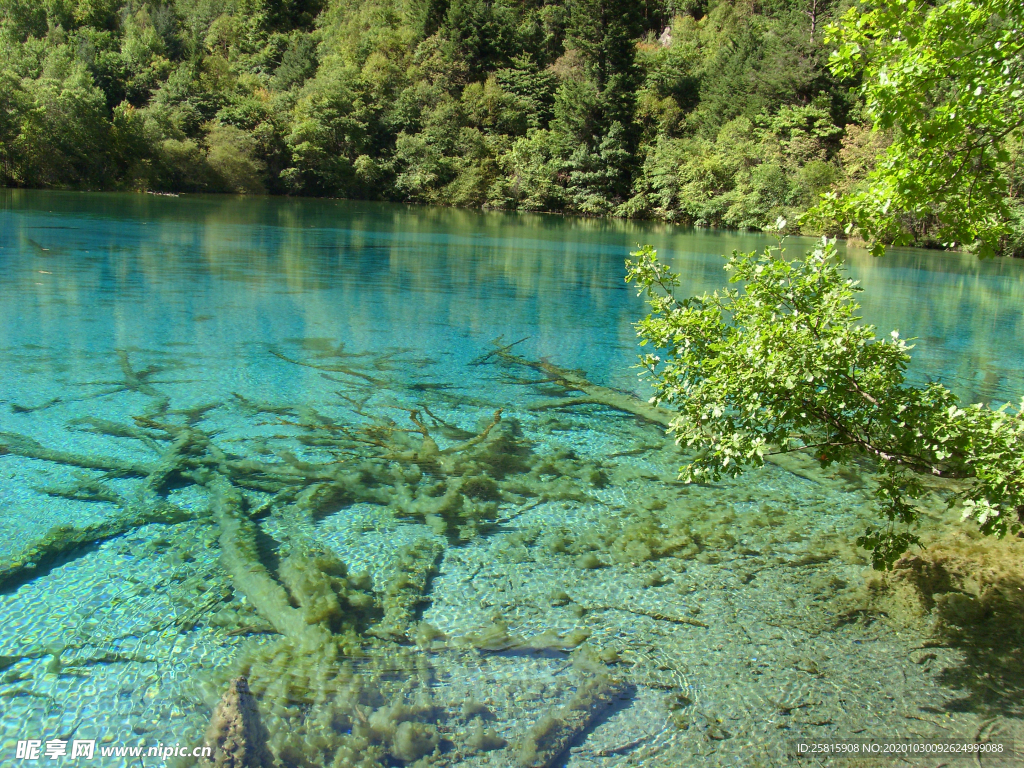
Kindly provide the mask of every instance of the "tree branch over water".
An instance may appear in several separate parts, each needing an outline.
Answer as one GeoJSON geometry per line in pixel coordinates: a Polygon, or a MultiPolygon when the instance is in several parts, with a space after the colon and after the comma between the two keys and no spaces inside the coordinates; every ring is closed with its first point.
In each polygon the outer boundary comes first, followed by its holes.
{"type": "Polygon", "coordinates": [[[803,259],[789,261],[780,247],[760,253],[734,253],[727,263],[731,283],[743,285],[679,301],[671,291],[680,283],[649,246],[631,255],[627,276],[647,299],[652,312],[636,325],[642,345],[651,344],[658,351],[642,357],[642,365],[655,390],[654,405],[669,407],[679,414],[668,426],[679,443],[699,450],[681,472],[687,482],[716,481],[724,475],[737,475],[780,451],[812,450],[823,467],[866,455],[876,463],[878,504],[885,523],[864,533],[858,543],[872,550],[875,568],[887,568],[919,538],[911,531],[919,515],[912,502],[921,495],[920,473],[965,481],[948,501],[963,508],[964,518],[975,518],[984,533],[1001,536],[1020,531],[1024,509],[1024,420],[1021,409],[962,406],[956,396],[938,382],[915,388],[904,381],[912,347],[894,331],[887,337],[877,338],[874,327],[858,324],[857,283],[847,276],[831,242],[826,240],[803,259]]]}

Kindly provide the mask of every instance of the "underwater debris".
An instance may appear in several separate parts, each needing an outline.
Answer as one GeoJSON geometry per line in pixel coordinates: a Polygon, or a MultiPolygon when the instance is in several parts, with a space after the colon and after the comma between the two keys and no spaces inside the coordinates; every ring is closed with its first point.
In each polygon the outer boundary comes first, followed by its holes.
{"type": "Polygon", "coordinates": [[[200,768],[272,768],[272,757],[267,746],[267,733],[262,723],[256,701],[250,692],[246,677],[237,677],[229,684],[212,717],[204,739],[204,746],[210,747],[212,755],[200,759],[200,768]]]}
{"type": "Polygon", "coordinates": [[[48,486],[34,487],[33,489],[39,493],[58,498],[64,498],[72,500],[109,503],[119,506],[123,506],[125,502],[122,496],[99,482],[96,478],[77,473],[75,484],[66,486],[48,486]]]}
{"type": "Polygon", "coordinates": [[[587,552],[578,556],[574,562],[575,567],[585,570],[592,570],[601,568],[607,565],[600,559],[596,553],[592,552],[587,552]]]}
{"type": "Polygon", "coordinates": [[[112,458],[78,454],[46,448],[33,439],[16,433],[0,432],[0,447],[4,452],[30,458],[87,469],[98,469],[117,476],[147,476],[151,471],[149,465],[136,463],[112,458]]]}
{"type": "Polygon", "coordinates": [[[497,619],[491,626],[479,632],[469,634],[462,638],[463,642],[475,649],[483,651],[498,652],[526,647],[526,641],[523,637],[510,635],[508,631],[508,626],[506,622],[497,619]]]}
{"type": "MultiPolygon", "coordinates": [[[[492,341],[493,350],[476,359],[473,364],[480,365],[496,360],[503,364],[529,368],[544,373],[543,383],[552,383],[570,392],[580,392],[584,395],[557,398],[529,405],[528,410],[537,411],[567,408],[590,404],[599,405],[638,417],[650,423],[667,428],[679,415],[645,401],[632,394],[590,382],[581,372],[562,368],[545,359],[534,360],[512,353],[511,348],[527,339],[523,339],[508,345],[502,345],[500,337],[492,341]]],[[[786,471],[815,483],[821,483],[824,473],[813,457],[797,452],[764,455],[764,461],[775,465],[786,471]]]]}
{"type": "Polygon", "coordinates": [[[592,383],[578,372],[559,367],[546,360],[537,361],[522,357],[511,352],[511,347],[520,342],[510,345],[500,346],[500,337],[492,342],[496,349],[473,362],[479,364],[486,362],[493,356],[504,363],[531,368],[541,372],[548,377],[546,381],[557,383],[567,390],[583,392],[586,397],[564,398],[531,405],[530,410],[540,410],[585,404],[598,404],[641,417],[648,421],[667,427],[675,416],[667,410],[651,405],[628,393],[592,383]]]}
{"type": "Polygon", "coordinates": [[[367,633],[382,639],[391,639],[408,643],[410,630],[416,621],[419,608],[425,601],[430,579],[437,571],[437,563],[444,550],[444,546],[435,540],[421,538],[411,545],[402,548],[397,555],[392,574],[380,597],[383,604],[384,616],[380,623],[370,629],[367,633]]]}
{"type": "Polygon", "coordinates": [[[861,610],[880,611],[898,625],[923,629],[933,637],[962,646],[992,646],[999,649],[992,657],[999,657],[998,666],[1009,664],[1019,668],[1019,662],[1009,660],[1024,647],[1024,570],[1021,565],[1024,541],[1010,537],[1004,540],[973,539],[965,535],[942,537],[915,555],[906,554],[895,562],[892,572],[872,575],[861,591],[854,594],[850,612],[861,610]]]}
{"type": "Polygon", "coordinates": [[[49,408],[63,403],[64,399],[60,397],[55,397],[40,404],[29,406],[19,404],[11,402],[10,406],[11,412],[17,414],[33,413],[39,411],[45,410],[49,408]]]}
{"type": "MultiPolygon", "coordinates": [[[[523,495],[558,494],[558,487],[533,470],[536,462],[515,421],[503,419],[499,410],[470,438],[441,449],[418,414],[410,414],[414,429],[407,431],[378,420],[355,431],[345,428],[332,433],[332,447],[362,457],[358,461],[317,464],[300,460],[287,451],[278,451],[279,462],[268,462],[229,454],[199,427],[172,423],[149,416],[135,417],[135,427],[116,429],[104,423],[103,429],[134,437],[143,434],[166,445],[156,461],[144,463],[50,449],[27,437],[11,433],[0,433],[0,444],[6,453],[104,472],[112,476],[145,478],[135,498],[121,501],[125,512],[88,529],[59,528],[0,567],[0,583],[42,556],[49,556],[122,533],[147,522],[182,521],[190,516],[162,499],[171,478],[204,483],[214,472],[237,487],[275,494],[278,501],[305,490],[303,513],[312,519],[322,510],[360,501],[390,506],[398,516],[420,518],[450,539],[467,541],[497,519],[499,502],[523,495]],[[420,439],[411,440],[410,431],[420,439]]],[[[65,496],[116,501],[95,479],[81,478],[77,486],[50,490],[65,496]]],[[[578,498],[579,492],[564,487],[561,492],[578,498]]]]}
{"type": "Polygon", "coordinates": [[[82,547],[122,535],[134,529],[151,523],[172,524],[195,518],[197,512],[184,510],[162,499],[127,502],[123,513],[84,527],[57,526],[9,557],[0,559],[0,588],[6,587],[22,578],[41,571],[46,564],[59,557],[82,547]]]}
{"type": "Polygon", "coordinates": [[[482,719],[478,717],[473,720],[464,743],[470,749],[474,751],[490,751],[502,749],[508,745],[507,740],[497,735],[496,731],[492,728],[485,728],[482,719]]]}
{"type": "Polygon", "coordinates": [[[493,652],[537,652],[558,651],[567,653],[577,648],[591,636],[587,629],[576,629],[564,634],[549,630],[527,638],[509,633],[507,622],[496,618],[492,625],[478,632],[469,634],[459,639],[462,644],[480,651],[493,652]]]}
{"type": "Polygon", "coordinates": [[[270,354],[286,362],[300,366],[312,368],[320,371],[342,373],[348,376],[361,379],[373,385],[381,385],[385,383],[382,379],[370,375],[349,366],[337,364],[320,364],[312,363],[291,358],[271,347],[270,354]]]}
{"type": "Polygon", "coordinates": [[[80,386],[102,386],[107,388],[82,397],[70,399],[64,402],[78,402],[123,393],[136,393],[153,398],[154,402],[147,407],[147,413],[165,413],[169,405],[169,397],[156,389],[155,384],[193,383],[194,379],[159,381],[154,380],[155,376],[180,365],[176,364],[153,364],[137,371],[131,364],[128,349],[118,348],[115,352],[122,375],[122,379],[81,382],[80,386]]]}
{"type": "MultiPolygon", "coordinates": [[[[478,752],[505,748],[506,741],[480,721],[457,715],[457,704],[433,700],[440,688],[433,664],[446,655],[575,653],[591,634],[585,629],[517,636],[500,623],[455,643],[419,619],[445,548],[476,537],[543,501],[589,500],[591,492],[615,481],[612,467],[581,457],[568,448],[537,448],[518,421],[492,405],[485,412],[476,400],[433,388],[391,389],[400,402],[381,402],[391,384],[367,393],[367,374],[341,392],[335,406],[279,406],[238,395],[219,407],[291,434],[223,437],[209,422],[210,404],[175,410],[153,386],[157,366],[135,372],[124,353],[125,390],[150,395],[158,401],[127,424],[92,418],[78,418],[68,426],[140,443],[155,452],[143,462],[54,451],[23,435],[0,434],[0,443],[9,453],[89,470],[70,483],[43,490],[69,498],[110,501],[120,507],[106,522],[82,529],[59,527],[0,568],[0,581],[29,573],[46,559],[147,523],[197,521],[220,546],[220,567],[230,580],[191,609],[180,625],[189,630],[206,614],[217,636],[276,632],[246,640],[234,663],[202,682],[211,707],[226,685],[240,703],[243,697],[235,682],[243,675],[260,704],[266,747],[275,765],[368,768],[443,761],[439,751],[458,743],[478,752]],[[356,502],[377,505],[385,515],[422,521],[435,532],[400,550],[376,591],[368,574],[354,573],[317,538],[317,520],[356,502]],[[186,486],[205,500],[190,510],[170,503],[176,490],[186,486]],[[112,489],[105,477],[133,478],[134,490],[112,489]],[[268,531],[275,537],[271,556],[265,545],[268,531]]],[[[525,765],[549,765],[628,684],[590,667],[572,702],[536,726],[520,750],[525,765]]],[[[371,370],[385,370],[401,361],[393,356],[371,370]]],[[[316,357],[312,367],[337,363],[316,357]]]]}
{"type": "Polygon", "coordinates": [[[77,431],[108,435],[108,436],[135,439],[140,441],[148,447],[158,453],[162,450],[158,442],[161,437],[159,433],[147,431],[135,426],[87,415],[67,422],[67,427],[73,427],[77,431]]]}
{"type": "MultiPolygon", "coordinates": [[[[383,768],[397,761],[410,764],[436,751],[441,743],[440,724],[445,720],[445,709],[431,698],[437,682],[425,655],[409,647],[388,643],[348,658],[339,654],[337,644],[309,650],[284,637],[272,642],[246,646],[235,665],[237,672],[247,676],[253,693],[258,698],[275,766],[314,768],[383,768]]],[[[178,765],[196,765],[187,758],[178,765]]]]}
{"type": "Polygon", "coordinates": [[[282,406],[274,406],[265,403],[261,403],[246,397],[237,392],[231,392],[232,396],[241,410],[248,415],[253,416],[257,416],[261,414],[276,415],[293,415],[295,411],[294,407],[282,406]]]}
{"type": "Polygon", "coordinates": [[[520,768],[549,768],[562,756],[577,737],[591,727],[617,699],[627,696],[632,686],[621,678],[612,675],[598,662],[591,660],[585,652],[574,659],[574,665],[586,677],[567,704],[545,715],[534,724],[520,742],[516,755],[516,765],[520,768]]]}
{"type": "Polygon", "coordinates": [[[312,617],[311,601],[301,608],[293,607],[285,588],[272,577],[260,561],[256,544],[254,523],[241,513],[243,504],[240,492],[224,477],[217,475],[211,479],[209,486],[214,495],[213,517],[220,529],[221,561],[236,588],[243,593],[261,615],[281,634],[310,649],[329,645],[331,633],[318,622],[306,620],[312,617]]]}
{"type": "MultiPolygon", "coordinates": [[[[413,762],[433,752],[438,747],[440,738],[436,727],[422,723],[407,720],[399,723],[392,733],[384,731],[379,732],[382,738],[389,741],[391,745],[389,751],[394,758],[402,762],[413,762]]],[[[394,707],[388,710],[388,716],[393,718],[394,707]]],[[[375,721],[371,717],[371,724],[375,721]]]]}
{"type": "MultiPolygon", "coordinates": [[[[328,552],[321,550],[288,523],[302,519],[303,508],[298,502],[287,506],[294,512],[279,519],[299,536],[278,569],[279,582],[260,561],[255,541],[255,523],[244,514],[242,494],[224,476],[216,475],[208,481],[214,495],[213,516],[221,531],[222,561],[236,588],[283,637],[267,645],[255,647],[239,664],[257,686],[268,708],[272,750],[282,764],[374,768],[387,756],[410,763],[437,749],[440,738],[434,725],[426,721],[437,708],[427,700],[411,706],[383,695],[384,677],[393,678],[396,663],[417,671],[419,661],[379,638],[405,637],[419,596],[414,591],[425,588],[442,546],[436,542],[420,542],[406,551],[403,565],[383,593],[371,594],[368,575],[349,576],[345,565],[328,552]],[[368,659],[358,676],[345,666],[345,657],[368,659]],[[372,632],[369,628],[383,614],[382,631],[372,632]]],[[[408,684],[396,681],[394,695],[400,696],[408,684]]]]}
{"type": "Polygon", "coordinates": [[[709,625],[696,619],[689,617],[677,615],[667,615],[657,611],[643,609],[624,605],[620,606],[615,606],[595,604],[581,604],[587,611],[600,610],[612,610],[628,612],[635,615],[646,616],[653,619],[677,624],[683,624],[708,629],[709,625]]]}

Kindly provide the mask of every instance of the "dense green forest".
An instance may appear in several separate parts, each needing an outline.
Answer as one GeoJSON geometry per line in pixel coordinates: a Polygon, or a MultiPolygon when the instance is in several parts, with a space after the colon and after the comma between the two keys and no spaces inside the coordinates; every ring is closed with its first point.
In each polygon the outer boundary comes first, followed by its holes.
{"type": "MultiPolygon", "coordinates": [[[[701,226],[760,228],[782,217],[794,222],[825,191],[848,192],[860,183],[886,144],[886,133],[871,130],[855,79],[840,81],[830,72],[824,30],[851,2],[821,0],[169,0],[0,0],[0,184],[13,186],[320,195],[466,206],[655,218],[701,226]]],[[[1008,162],[1012,197],[1020,192],[1015,151],[1008,162]]],[[[921,243],[930,239],[927,220],[916,227],[921,243]]]]}

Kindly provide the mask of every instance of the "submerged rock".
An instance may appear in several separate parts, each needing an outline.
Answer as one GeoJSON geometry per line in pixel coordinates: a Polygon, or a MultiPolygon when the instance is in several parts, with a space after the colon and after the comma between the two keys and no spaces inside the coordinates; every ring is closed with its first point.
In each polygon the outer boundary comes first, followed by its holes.
{"type": "Polygon", "coordinates": [[[238,677],[231,682],[214,713],[204,739],[204,746],[212,749],[212,755],[200,759],[201,768],[271,768],[273,760],[267,745],[267,734],[262,724],[255,698],[251,695],[246,677],[238,677]]]}

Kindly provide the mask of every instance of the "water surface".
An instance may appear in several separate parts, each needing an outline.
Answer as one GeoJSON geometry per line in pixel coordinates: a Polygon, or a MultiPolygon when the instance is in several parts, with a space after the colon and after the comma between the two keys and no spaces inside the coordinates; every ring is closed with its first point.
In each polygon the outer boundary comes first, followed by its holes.
{"type": "MultiPolygon", "coordinates": [[[[524,349],[585,370],[596,380],[633,389],[636,346],[632,325],[644,309],[623,280],[625,257],[640,244],[650,243],[683,275],[682,292],[710,290],[723,284],[722,254],[764,248],[775,240],[758,234],[695,230],[655,224],[536,215],[516,215],[338,201],[208,196],[97,195],[3,190],[2,194],[3,338],[12,343],[58,343],[78,348],[171,340],[200,342],[233,358],[240,344],[255,339],[270,343],[302,329],[322,327],[354,343],[388,344],[401,339],[425,349],[473,349],[498,335],[529,339],[524,349]]],[[[1024,389],[1024,314],[1024,265],[1010,260],[981,261],[966,255],[896,248],[880,261],[852,248],[847,255],[853,276],[862,282],[864,318],[885,333],[894,328],[919,340],[912,372],[916,377],[941,379],[968,401],[1018,400],[1024,389]]],[[[795,253],[814,244],[810,238],[789,238],[785,246],[795,253]]]]}
{"type": "MultiPolygon", "coordinates": [[[[85,194],[0,190],[0,561],[10,575],[0,596],[0,690],[17,714],[0,729],[4,765],[22,740],[77,736],[110,745],[197,744],[230,677],[248,674],[282,765],[355,765],[356,753],[385,767],[427,759],[434,765],[785,765],[792,759],[794,738],[908,736],[906,709],[945,711],[950,734],[968,733],[992,713],[971,660],[950,647],[937,662],[963,672],[954,685],[910,657],[919,639],[881,623],[845,621],[864,575],[864,558],[847,544],[875,515],[865,478],[801,465],[773,465],[736,483],[690,489],[673,482],[680,460],[659,426],[598,403],[563,402],[574,394],[544,362],[640,397],[633,324],[645,309],[622,277],[628,251],[648,242],[682,274],[684,291],[714,290],[724,279],[722,254],[771,244],[761,235],[689,230],[653,224],[299,199],[85,194]],[[282,633],[232,573],[218,477],[238,490],[236,514],[253,530],[252,562],[304,617],[324,594],[342,607],[315,613],[337,652],[282,633]],[[546,758],[540,725],[554,718],[568,735],[563,756],[546,758]],[[34,546],[82,535],[86,541],[53,557],[34,546]],[[343,576],[325,553],[369,577],[343,576]],[[895,656],[902,677],[885,678],[895,656]]],[[[1024,391],[1024,263],[897,249],[881,260],[851,249],[846,260],[861,285],[864,321],[918,338],[911,378],[943,380],[967,401],[1017,402],[1024,391]]],[[[1018,718],[1010,692],[999,703],[999,717],[1018,718]]],[[[105,757],[104,765],[138,765],[139,758],[105,757]]],[[[788,249],[808,248],[814,241],[791,237],[788,249]]]]}

